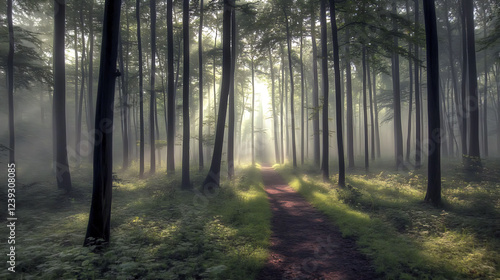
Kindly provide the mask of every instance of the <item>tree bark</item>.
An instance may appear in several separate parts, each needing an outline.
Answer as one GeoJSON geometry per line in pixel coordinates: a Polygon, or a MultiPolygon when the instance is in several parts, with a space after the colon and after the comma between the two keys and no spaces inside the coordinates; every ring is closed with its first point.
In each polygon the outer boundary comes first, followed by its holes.
{"type": "Polygon", "coordinates": [[[173,62],[174,64],[173,45],[173,28],[172,13],[173,5],[172,0],[167,0],[167,50],[168,79],[167,88],[167,114],[168,114],[167,118],[168,122],[167,127],[167,172],[172,173],[175,171],[174,151],[175,146],[175,99],[174,76],[174,69],[173,62]]]}
{"type": "Polygon", "coordinates": [[[151,32],[151,62],[150,95],[150,104],[149,117],[150,129],[149,133],[150,143],[150,174],[154,174],[156,170],[156,160],[155,155],[156,151],[155,146],[155,133],[154,129],[155,125],[155,101],[156,97],[155,90],[155,70],[156,66],[155,62],[156,50],[156,0],[150,0],[151,32]]]}
{"type": "Polygon", "coordinates": [[[428,84],[428,88],[427,92],[428,98],[428,137],[429,141],[428,180],[427,190],[425,200],[432,203],[436,206],[440,205],[441,201],[441,188],[440,145],[441,141],[440,136],[440,131],[439,74],[439,65],[438,42],[436,19],[434,0],[424,0],[423,3],[425,24],[426,36],[427,62],[428,76],[427,74],[428,84]]]}
{"type": "Polygon", "coordinates": [[[288,17],[286,13],[286,9],[284,8],[285,19],[287,35],[287,46],[289,66],[290,84],[290,103],[291,119],[292,153],[292,157],[293,167],[296,168],[297,166],[296,152],[295,129],[295,124],[294,101],[294,82],[291,53],[291,36],[289,28],[288,17]]]}
{"type": "Polygon", "coordinates": [[[364,153],[365,169],[369,169],[369,152],[368,133],[368,129],[367,98],[367,76],[366,71],[367,73],[366,64],[366,47],[363,43],[362,49],[362,53],[363,83],[363,121],[364,127],[363,125],[364,143],[364,153]]]}
{"type": "MultiPolygon", "coordinates": [[[[228,158],[228,178],[231,179],[234,174],[234,146],[235,124],[235,87],[234,82],[236,62],[236,48],[237,44],[236,39],[236,14],[234,11],[231,16],[231,49],[232,53],[231,60],[230,83],[229,102],[229,111],[228,144],[228,150],[227,154],[228,158]]],[[[233,6],[235,5],[235,0],[231,1],[233,6]]]]}
{"type": "MultiPolygon", "coordinates": [[[[393,51],[392,58],[392,68],[393,90],[393,98],[394,120],[395,147],[396,168],[398,169],[402,168],[403,164],[403,142],[402,138],[401,117],[401,106],[400,97],[401,93],[400,86],[399,61],[399,56],[396,51],[393,51]]],[[[398,40],[397,36],[394,36],[393,41],[394,47],[397,48],[398,46],[398,40]]],[[[393,31],[397,33],[397,24],[395,20],[393,20],[393,31]]],[[[395,4],[393,1],[393,13],[396,14],[397,13],[395,4]]]]}
{"type": "Polygon", "coordinates": [[[117,0],[106,0],[105,4],[104,21],[102,38],[100,68],[97,98],[96,119],[95,127],[97,131],[94,146],[94,158],[93,169],[94,167],[92,202],[87,230],[84,243],[85,246],[96,245],[100,246],[109,244],[110,238],[110,224],[112,193],[112,145],[113,109],[115,85],[115,80],[117,75],[116,66],[120,17],[121,1],[117,0]]]}
{"type": "Polygon", "coordinates": [[[198,135],[199,139],[199,147],[198,145],[199,153],[199,170],[202,170],[204,166],[203,147],[203,45],[202,38],[203,20],[203,16],[204,10],[203,0],[200,0],[200,23],[198,33],[198,49],[199,71],[199,123],[198,121],[199,127],[199,131],[198,135]]]}
{"type": "Polygon", "coordinates": [[[272,52],[270,47],[269,49],[269,54],[270,72],[271,78],[272,98],[271,96],[272,102],[273,124],[274,141],[275,153],[275,159],[276,163],[280,163],[280,158],[278,140],[278,128],[276,112],[275,97],[275,92],[274,71],[274,66],[272,58],[272,52]]]}
{"type": "Polygon", "coordinates": [[[136,0],[136,10],[137,32],[139,64],[139,122],[140,130],[139,134],[140,140],[139,148],[140,158],[139,176],[142,177],[144,173],[144,125],[143,92],[143,71],[142,50],[140,20],[140,0],[136,0]]]}
{"type": "Polygon", "coordinates": [[[369,96],[370,117],[371,129],[371,139],[370,144],[371,144],[370,148],[371,158],[373,161],[375,158],[375,126],[374,119],[373,104],[372,89],[370,71],[369,63],[369,59],[366,60],[367,75],[367,79],[369,96]]]}
{"type": "Polygon", "coordinates": [[[302,166],[304,163],[304,156],[305,156],[304,152],[305,148],[304,137],[304,107],[305,107],[304,100],[304,94],[305,96],[304,87],[304,75],[303,58],[302,60],[303,54],[303,36],[302,19],[300,25],[301,30],[300,39],[300,63],[301,85],[301,162],[302,166]]]}
{"type": "Polygon", "coordinates": [[[121,74],[120,79],[121,77],[122,99],[121,101],[120,112],[123,125],[122,133],[123,145],[122,143],[123,158],[122,169],[125,170],[128,168],[129,159],[128,148],[128,122],[127,117],[128,113],[127,100],[128,96],[125,78],[124,60],[123,45],[122,37],[122,33],[120,30],[119,39],[119,51],[120,55],[119,64],[121,74]]]}
{"type": "Polygon", "coordinates": [[[324,182],[329,180],[329,139],[328,116],[328,86],[329,88],[328,79],[328,63],[327,59],[328,55],[327,48],[327,35],[326,12],[326,0],[321,0],[320,20],[321,26],[321,37],[322,59],[322,87],[323,95],[322,118],[323,128],[322,132],[323,138],[322,165],[321,169],[322,169],[323,178],[324,182]]]}
{"type": "Polygon", "coordinates": [[[342,94],[341,87],[340,66],[339,57],[339,52],[338,39],[336,19],[335,0],[330,0],[330,17],[332,33],[333,48],[334,54],[335,87],[336,107],[336,118],[337,140],[338,150],[339,172],[339,177],[338,182],[339,186],[344,187],[345,185],[345,168],[344,157],[343,134],[342,125],[343,119],[342,110],[343,104],[341,98],[342,94]]]}
{"type": "Polygon", "coordinates": [[[254,132],[255,134],[255,128],[254,123],[255,119],[254,115],[255,111],[255,94],[254,67],[254,57],[252,54],[251,61],[251,74],[252,94],[252,102],[251,123],[251,159],[253,167],[255,164],[255,137],[254,132]]]}
{"type": "Polygon", "coordinates": [[[189,112],[189,85],[190,81],[189,76],[189,40],[189,0],[183,0],[183,133],[182,156],[182,189],[189,189],[191,188],[189,168],[190,167],[189,160],[190,133],[189,112]]]}
{"type": "MultiPolygon", "coordinates": [[[[422,138],[421,133],[422,130],[421,125],[421,118],[422,120],[421,111],[422,113],[421,105],[421,101],[420,82],[419,75],[420,71],[419,60],[419,48],[417,43],[415,46],[414,80],[415,84],[415,96],[416,126],[415,131],[416,129],[416,139],[415,146],[416,144],[415,161],[415,166],[418,170],[421,166],[421,142],[422,138]]],[[[415,1],[415,28],[418,29],[419,27],[419,1],[415,1]]]]}
{"type": "Polygon", "coordinates": [[[313,87],[312,95],[313,115],[312,113],[313,131],[313,148],[314,162],[315,166],[320,167],[320,145],[319,122],[319,104],[318,91],[319,93],[318,84],[318,77],[317,60],[318,52],[317,54],[316,35],[316,31],[315,29],[316,21],[314,8],[311,12],[311,30],[313,65],[313,82],[312,89],[313,87]]]}
{"type": "MultiPolygon", "coordinates": [[[[9,163],[15,163],[15,147],[14,112],[14,71],[14,34],[13,25],[12,4],[12,0],[8,0],[7,5],[7,15],[9,38],[9,49],[7,61],[7,72],[8,94],[9,120],[9,163]]],[[[64,28],[62,34],[64,37],[64,28]]]]}
{"type": "MultiPolygon", "coordinates": [[[[72,187],[67,151],[66,126],[66,102],[65,57],[65,12],[66,4],[59,1],[54,1],[54,47],[53,51],[54,75],[54,87],[53,106],[54,130],[55,156],[56,161],[55,165],[57,184],[58,188],[70,192],[72,187]]],[[[10,129],[11,125],[9,122],[9,129],[13,131],[13,115],[12,117],[12,129],[10,129]]],[[[9,143],[14,144],[12,137],[9,143]]],[[[15,160],[13,154],[10,160],[15,160]]],[[[11,137],[14,135],[12,132],[11,137]]],[[[9,31],[9,37],[11,36],[9,31]]]]}
{"type": "Polygon", "coordinates": [[[346,42],[347,40],[345,52],[346,60],[346,103],[347,107],[346,112],[346,120],[347,144],[348,167],[352,169],[355,165],[354,158],[354,142],[353,119],[353,112],[352,89],[352,82],[351,67],[349,43],[350,37],[349,33],[349,29],[346,29],[346,42]]]}

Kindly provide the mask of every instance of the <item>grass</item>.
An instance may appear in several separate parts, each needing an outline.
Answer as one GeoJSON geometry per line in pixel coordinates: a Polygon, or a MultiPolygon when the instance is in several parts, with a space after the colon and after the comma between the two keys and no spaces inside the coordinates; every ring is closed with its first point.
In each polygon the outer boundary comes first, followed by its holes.
{"type": "Polygon", "coordinates": [[[500,175],[494,170],[499,170],[498,162],[491,161],[484,164],[492,168],[483,170],[483,182],[468,182],[459,165],[448,163],[443,173],[443,207],[438,209],[423,202],[426,186],[425,171],[387,172],[390,167],[384,166],[373,168],[371,172],[356,170],[349,172],[346,189],[335,187],[335,177],[328,183],[322,183],[322,175],[308,165],[295,171],[288,165],[274,167],[289,181],[291,186],[307,199],[313,206],[327,214],[340,229],[343,235],[355,238],[362,252],[371,258],[378,273],[384,279],[500,279],[500,183],[500,175]]]}
{"type": "MultiPolygon", "coordinates": [[[[143,180],[136,179],[137,170],[117,174],[119,180],[114,183],[111,230],[112,238],[110,247],[98,254],[82,246],[87,224],[91,193],[90,170],[81,169],[73,172],[74,191],[71,197],[58,192],[54,185],[37,177],[38,183],[34,185],[18,185],[18,212],[19,224],[16,239],[16,275],[11,274],[5,269],[0,272],[0,279],[253,279],[266,260],[270,234],[270,211],[259,170],[250,166],[240,170],[233,182],[225,182],[217,192],[210,192],[196,188],[192,191],[180,190],[180,172],[173,176],[158,174],[143,180]]],[[[194,186],[200,186],[206,172],[193,171],[191,173],[194,186]]],[[[2,236],[7,236],[7,232],[2,228],[2,236]]]]}

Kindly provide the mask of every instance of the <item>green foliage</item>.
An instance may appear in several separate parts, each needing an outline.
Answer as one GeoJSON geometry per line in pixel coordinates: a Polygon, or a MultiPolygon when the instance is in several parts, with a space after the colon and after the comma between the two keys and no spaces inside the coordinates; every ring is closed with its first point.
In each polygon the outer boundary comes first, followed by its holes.
{"type": "MultiPolygon", "coordinates": [[[[97,279],[253,279],[266,260],[270,234],[270,210],[258,169],[250,167],[240,171],[233,182],[225,182],[216,194],[205,193],[201,190],[185,191],[180,189],[180,176],[155,175],[145,180],[135,179],[137,171],[115,174],[119,180],[114,182],[114,190],[111,231],[111,246],[96,254],[92,247],[86,248],[82,246],[88,215],[88,207],[90,199],[90,189],[82,184],[86,174],[74,173],[75,189],[81,192],[73,198],[69,198],[65,208],[54,210],[49,209],[61,198],[50,195],[51,186],[39,186],[34,195],[48,195],[45,199],[32,207],[25,203],[35,198],[28,193],[19,207],[19,216],[26,217],[18,230],[19,238],[16,250],[22,255],[16,265],[16,277],[4,271],[0,272],[0,279],[97,279]]],[[[192,172],[194,183],[199,185],[206,173],[192,172]]]]}
{"type": "MultiPolygon", "coordinates": [[[[460,165],[446,165],[444,174],[454,174],[443,178],[443,196],[445,203],[444,209],[436,209],[423,202],[426,184],[425,176],[418,172],[392,173],[384,172],[369,174],[364,173],[347,177],[348,187],[342,189],[323,183],[320,174],[304,175],[300,172],[293,172],[289,166],[274,166],[289,181],[290,185],[317,208],[327,214],[340,229],[343,235],[356,238],[359,247],[373,262],[377,271],[385,279],[498,279],[500,275],[500,243],[498,239],[500,228],[497,221],[500,216],[500,191],[498,187],[499,176],[487,168],[483,173],[483,181],[473,185],[466,182],[462,176],[467,176],[456,171],[461,169],[460,165]]],[[[484,165],[491,166],[495,170],[493,161],[484,165]]]]}

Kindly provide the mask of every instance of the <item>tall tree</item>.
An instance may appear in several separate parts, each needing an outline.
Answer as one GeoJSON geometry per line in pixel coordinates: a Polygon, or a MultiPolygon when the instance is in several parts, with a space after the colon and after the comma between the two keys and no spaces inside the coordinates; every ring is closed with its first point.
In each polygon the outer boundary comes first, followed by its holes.
{"type": "Polygon", "coordinates": [[[129,147],[128,140],[129,142],[128,133],[128,101],[127,84],[125,72],[124,61],[123,40],[122,35],[123,33],[120,29],[119,40],[119,64],[121,76],[120,75],[121,82],[122,96],[121,101],[120,108],[122,127],[122,135],[123,143],[122,147],[123,155],[123,162],[122,167],[125,171],[128,167],[129,161],[129,150],[128,145],[129,147]]]}
{"type": "Polygon", "coordinates": [[[57,184],[58,188],[62,189],[68,192],[72,188],[70,172],[68,161],[66,134],[66,91],[65,68],[65,13],[66,3],[56,0],[54,2],[54,42],[53,46],[54,80],[53,106],[54,130],[55,139],[53,139],[55,146],[55,165],[57,184]]]}
{"type": "Polygon", "coordinates": [[[342,96],[341,85],[339,54],[339,49],[336,19],[335,0],[330,0],[330,17],[332,33],[333,49],[334,53],[334,63],[335,91],[336,113],[337,144],[338,146],[339,175],[338,183],[340,187],[345,187],[345,169],[344,156],[343,135],[342,124],[343,120],[342,109],[343,105],[341,97],[342,96]]]}
{"type": "Polygon", "coordinates": [[[347,105],[346,114],[346,124],[347,144],[347,148],[348,166],[351,168],[355,166],[354,157],[354,142],[353,119],[352,82],[351,68],[350,55],[350,40],[349,29],[346,29],[346,45],[345,50],[346,72],[346,107],[347,105]]]}
{"type": "Polygon", "coordinates": [[[329,180],[329,139],[328,116],[328,90],[329,85],[328,76],[328,64],[327,35],[326,12],[326,0],[321,0],[320,17],[321,32],[322,66],[322,88],[323,94],[322,117],[322,138],[323,142],[322,159],[322,168],[321,166],[324,181],[329,180]]]}
{"type": "MultiPolygon", "coordinates": [[[[414,65],[415,69],[414,68],[415,96],[416,123],[416,137],[415,166],[418,169],[421,165],[421,142],[422,138],[421,133],[422,130],[421,125],[421,96],[420,89],[419,72],[420,74],[419,49],[418,44],[415,44],[415,61],[414,65]]],[[[415,27],[417,31],[419,27],[419,1],[417,0],[415,2],[415,27]]]]}
{"type": "Polygon", "coordinates": [[[274,67],[271,48],[269,48],[269,63],[270,67],[271,85],[271,93],[272,91],[271,100],[272,104],[273,122],[274,143],[275,153],[275,159],[276,163],[281,163],[280,156],[278,140],[278,129],[279,131],[277,120],[276,111],[275,90],[274,71],[274,67]]]}
{"type": "Polygon", "coordinates": [[[428,159],[428,182],[425,200],[431,202],[437,206],[441,203],[441,184],[440,147],[441,143],[440,134],[440,116],[439,93],[439,63],[438,42],[436,17],[434,0],[424,0],[423,3],[426,38],[427,67],[428,71],[427,78],[428,87],[427,92],[428,101],[427,105],[428,113],[428,135],[429,143],[428,150],[429,154],[428,159]]]}
{"type": "Polygon", "coordinates": [[[319,118],[319,101],[318,95],[319,91],[318,86],[318,77],[317,60],[318,52],[317,54],[316,33],[316,28],[315,30],[316,22],[316,11],[312,7],[311,12],[311,35],[312,45],[313,83],[312,87],[313,89],[312,94],[313,114],[312,118],[313,124],[313,146],[314,164],[319,167],[320,165],[320,151],[319,118]]]}
{"type": "Polygon", "coordinates": [[[188,189],[191,187],[189,171],[189,155],[190,139],[189,106],[189,85],[190,81],[189,76],[189,41],[189,0],[183,0],[183,133],[182,156],[182,186],[184,189],[188,189]]]}
{"type": "Polygon", "coordinates": [[[363,125],[364,145],[364,153],[365,169],[368,169],[369,165],[368,133],[368,129],[367,104],[367,82],[366,51],[366,47],[363,43],[362,50],[362,67],[363,75],[362,73],[363,79],[363,121],[364,127],[363,125]]]}
{"type": "Polygon", "coordinates": [[[149,132],[150,140],[150,172],[151,174],[155,173],[156,168],[155,147],[155,134],[154,130],[155,126],[155,110],[156,106],[155,81],[155,72],[156,64],[155,66],[156,46],[156,0],[150,0],[151,27],[151,62],[150,95],[150,108],[149,112],[150,134],[149,132]]]}
{"type": "Polygon", "coordinates": [[[137,32],[137,38],[139,65],[139,128],[139,138],[140,136],[139,151],[140,157],[139,162],[140,168],[139,172],[139,176],[142,177],[144,172],[144,130],[143,97],[143,72],[142,49],[141,37],[140,18],[140,0],[136,0],[136,10],[137,32]]]}
{"type": "Polygon", "coordinates": [[[223,23],[223,36],[222,81],[219,110],[217,124],[214,148],[211,165],[207,176],[204,181],[203,186],[207,188],[220,187],[220,172],[222,153],[224,134],[224,129],[226,118],[230,83],[231,53],[230,38],[231,16],[232,9],[231,0],[224,0],[223,23]]]}
{"type": "Polygon", "coordinates": [[[305,153],[304,155],[305,146],[305,142],[304,139],[305,135],[304,122],[304,110],[305,106],[304,101],[305,93],[304,84],[305,80],[304,75],[303,52],[303,35],[302,18],[300,21],[300,32],[301,30],[300,37],[300,63],[301,85],[301,137],[301,163],[303,166],[304,162],[305,153]]]}
{"type": "Polygon", "coordinates": [[[203,19],[204,9],[203,0],[200,0],[200,23],[198,33],[198,49],[199,71],[199,120],[198,124],[199,131],[198,135],[199,139],[199,150],[198,154],[199,158],[199,169],[202,170],[204,166],[203,147],[203,96],[203,53],[203,42],[202,37],[203,23],[203,19]]]}
{"type": "Polygon", "coordinates": [[[291,48],[291,36],[290,32],[287,12],[285,7],[283,7],[285,17],[285,21],[287,36],[287,42],[288,60],[289,64],[290,86],[290,100],[291,122],[292,152],[292,156],[293,168],[297,167],[296,151],[295,132],[295,124],[294,101],[294,78],[292,65],[291,48]]]}
{"type": "Polygon", "coordinates": [[[474,32],[475,28],[474,23],[474,9],[472,0],[463,0],[463,9],[465,16],[466,31],[468,67],[468,86],[469,96],[467,105],[470,119],[469,132],[469,147],[468,152],[472,160],[471,164],[478,166],[481,164],[480,159],[479,136],[479,101],[477,81],[476,53],[475,48],[475,36],[474,32]]]}
{"type": "Polygon", "coordinates": [[[7,15],[9,38],[9,49],[7,61],[7,72],[8,94],[9,120],[9,163],[15,163],[15,147],[14,114],[14,96],[13,98],[14,90],[14,32],[13,27],[12,4],[12,0],[8,0],[7,5],[7,15]]]}
{"type": "MultiPolygon", "coordinates": [[[[393,42],[394,48],[392,55],[392,68],[393,90],[393,99],[394,121],[394,130],[395,146],[396,168],[398,169],[403,166],[403,143],[402,136],[401,113],[401,106],[400,95],[401,97],[400,83],[399,56],[396,50],[399,47],[398,42],[398,37],[394,35],[393,42]]],[[[394,18],[393,23],[393,32],[397,34],[398,26],[396,21],[394,18]]],[[[397,14],[396,4],[394,1],[392,4],[393,13],[397,14]]]]}
{"type": "MultiPolygon", "coordinates": [[[[228,178],[231,179],[234,174],[234,151],[235,117],[235,84],[234,77],[235,79],[236,57],[236,48],[237,44],[236,37],[236,27],[237,29],[236,20],[236,14],[234,10],[231,15],[231,69],[230,73],[229,106],[229,113],[228,136],[228,150],[227,154],[228,158],[228,178]]],[[[235,4],[235,0],[233,0],[232,2],[233,8],[235,4]]]]}
{"type": "Polygon", "coordinates": [[[167,118],[168,122],[167,127],[167,172],[174,172],[175,170],[174,152],[175,138],[175,117],[174,113],[175,107],[175,98],[174,75],[174,69],[173,40],[174,42],[173,33],[173,26],[172,13],[173,5],[172,0],[167,0],[167,63],[168,67],[167,90],[167,118]]]}
{"type": "Polygon", "coordinates": [[[110,222],[112,195],[112,141],[113,111],[116,71],[121,2],[120,0],[106,0],[105,5],[102,38],[100,67],[95,125],[97,131],[94,144],[93,179],[93,187],[92,200],[87,230],[84,243],[85,246],[96,245],[104,245],[109,244],[110,238],[110,222]]]}
{"type": "MultiPolygon", "coordinates": [[[[89,20],[88,24],[89,28],[89,52],[87,57],[88,61],[88,72],[87,105],[87,125],[89,137],[89,141],[92,145],[93,141],[92,136],[94,132],[94,116],[95,118],[94,110],[93,87],[94,76],[93,73],[94,68],[93,64],[94,52],[94,15],[93,11],[94,5],[94,0],[91,0],[89,10],[89,20]]],[[[92,159],[91,157],[88,159],[92,159]]]]}

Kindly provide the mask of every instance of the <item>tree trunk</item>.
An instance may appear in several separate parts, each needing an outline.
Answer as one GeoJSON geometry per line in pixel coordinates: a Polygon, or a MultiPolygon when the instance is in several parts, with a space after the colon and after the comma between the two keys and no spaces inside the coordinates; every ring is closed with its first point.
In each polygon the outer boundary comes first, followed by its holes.
{"type": "MultiPolygon", "coordinates": [[[[58,188],[65,190],[67,192],[71,191],[72,186],[67,153],[66,128],[66,103],[65,58],[65,4],[58,1],[54,1],[54,51],[53,55],[54,71],[54,94],[53,98],[54,124],[54,133],[55,139],[53,139],[56,148],[55,165],[57,184],[58,188]]],[[[9,124],[10,132],[13,132],[13,114],[9,124]]],[[[13,133],[10,133],[10,145],[14,146],[13,133]]],[[[10,159],[12,163],[14,159],[14,153],[10,159]]],[[[13,99],[9,98],[9,104],[12,100],[13,105],[13,99]]],[[[9,37],[14,35],[9,32],[9,37]]],[[[13,112],[11,109],[8,113],[13,112]]]]}
{"type": "Polygon", "coordinates": [[[469,155],[468,138],[468,125],[469,112],[467,106],[467,101],[468,97],[467,90],[467,84],[468,80],[467,78],[469,69],[468,68],[467,35],[466,26],[465,3],[466,0],[462,0],[461,27],[462,25],[462,69],[461,92],[461,109],[462,119],[461,117],[462,125],[462,140],[461,138],[462,145],[462,149],[463,159],[466,160],[466,156],[469,155]]]}
{"type": "Polygon", "coordinates": [[[466,25],[467,40],[468,76],[468,91],[469,89],[468,107],[470,124],[469,137],[469,155],[471,159],[471,163],[475,167],[479,167],[481,164],[479,144],[479,101],[477,81],[476,59],[474,25],[474,12],[473,1],[463,1],[466,25]]]}
{"type": "MultiPolygon", "coordinates": [[[[89,142],[92,146],[93,143],[94,125],[95,112],[94,114],[93,88],[93,69],[94,47],[94,34],[93,9],[94,1],[92,0],[89,8],[90,10],[88,27],[89,25],[89,44],[88,65],[88,85],[87,92],[88,90],[87,105],[87,113],[88,111],[87,119],[87,123],[89,138],[89,142]]],[[[92,157],[92,149],[90,154],[92,157]]],[[[89,159],[93,159],[90,156],[89,159]]]]}
{"type": "Polygon", "coordinates": [[[274,71],[274,64],[273,64],[271,48],[269,48],[269,53],[270,73],[271,77],[272,93],[272,102],[273,124],[274,141],[275,153],[275,159],[276,163],[280,163],[279,147],[278,142],[278,127],[276,113],[275,96],[275,92],[274,71]]]}
{"type": "MultiPolygon", "coordinates": [[[[422,119],[421,113],[422,109],[421,108],[421,97],[419,75],[420,71],[419,60],[419,49],[418,44],[415,44],[415,63],[414,68],[415,66],[414,73],[415,90],[415,94],[416,128],[415,126],[416,134],[416,139],[415,143],[416,147],[415,158],[415,168],[419,169],[421,165],[421,142],[422,138],[421,133],[422,130],[421,125],[421,117],[422,119]]],[[[415,1],[415,21],[416,29],[420,28],[419,27],[419,1],[415,1]]]]}
{"type": "Polygon", "coordinates": [[[355,167],[354,155],[353,118],[352,90],[351,64],[350,60],[349,39],[350,41],[349,29],[346,29],[346,41],[347,41],[345,49],[346,63],[346,103],[347,107],[346,112],[346,123],[347,129],[346,127],[347,137],[347,148],[348,164],[349,168],[355,167]]]}
{"type": "Polygon", "coordinates": [[[96,120],[95,127],[97,131],[94,144],[94,158],[93,169],[94,167],[92,202],[87,230],[84,243],[85,246],[96,245],[105,245],[109,244],[110,238],[110,222],[112,195],[112,138],[113,114],[113,109],[116,73],[116,64],[118,48],[118,36],[119,30],[121,1],[115,0],[106,0],[105,7],[102,38],[99,80],[97,97],[96,120]]]}
{"type": "Polygon", "coordinates": [[[368,133],[368,129],[367,98],[367,82],[366,55],[366,47],[363,43],[362,49],[362,53],[363,83],[363,121],[364,127],[363,125],[364,143],[364,153],[365,169],[369,169],[369,154],[368,133]]]}
{"type": "Polygon", "coordinates": [[[167,127],[167,172],[172,173],[175,171],[174,153],[175,135],[175,99],[174,76],[174,68],[173,64],[174,60],[173,49],[173,32],[172,11],[173,7],[172,0],[167,0],[167,43],[168,47],[167,54],[168,76],[167,93],[168,94],[167,99],[168,104],[167,109],[167,118],[168,122],[167,127]]]}
{"type": "Polygon", "coordinates": [[[143,92],[143,69],[142,52],[142,48],[140,26],[140,0],[136,0],[136,10],[137,32],[139,64],[139,108],[140,106],[139,115],[139,119],[140,133],[139,131],[140,143],[139,151],[140,153],[140,160],[139,176],[142,177],[144,173],[144,125],[143,92]]]}
{"type": "Polygon", "coordinates": [[[292,153],[292,157],[293,167],[296,168],[297,166],[296,152],[295,129],[294,96],[294,82],[291,53],[291,36],[289,28],[288,17],[286,13],[286,9],[284,8],[285,19],[287,34],[287,42],[288,58],[289,64],[290,86],[290,103],[291,119],[292,153]]]}
{"type": "MultiPolygon", "coordinates": [[[[229,103],[229,111],[228,144],[228,178],[231,179],[234,174],[234,146],[235,124],[235,87],[234,82],[236,62],[236,48],[237,44],[236,39],[236,14],[234,11],[231,16],[231,48],[232,52],[231,61],[230,82],[229,103]]],[[[231,1],[233,6],[235,5],[235,0],[231,1]]]]}
{"type": "Polygon", "coordinates": [[[318,78],[317,59],[318,53],[317,55],[316,34],[315,27],[316,23],[315,14],[314,8],[311,12],[311,33],[312,41],[313,71],[312,99],[313,111],[312,117],[313,127],[313,146],[314,162],[315,166],[320,167],[320,145],[319,122],[319,108],[318,91],[319,93],[318,84],[318,78]]]}
{"type": "MultiPolygon", "coordinates": [[[[204,167],[204,152],[203,145],[204,147],[203,138],[203,128],[204,124],[203,119],[203,98],[204,100],[203,91],[203,43],[202,36],[204,7],[203,4],[203,0],[201,0],[200,5],[200,23],[198,33],[198,48],[199,70],[199,123],[198,121],[199,127],[199,148],[198,146],[199,154],[199,170],[201,171],[204,167]]],[[[210,123],[209,126],[210,131],[210,123]]]]}
{"type": "Polygon", "coordinates": [[[374,115],[372,90],[371,79],[369,63],[369,59],[366,60],[367,76],[368,87],[369,97],[370,116],[371,130],[371,142],[370,140],[371,146],[371,159],[374,160],[375,158],[375,130],[374,115]]]}
{"type": "Polygon", "coordinates": [[[305,96],[304,87],[304,76],[303,59],[302,61],[303,53],[303,33],[302,22],[301,20],[300,26],[301,30],[300,39],[300,63],[301,85],[301,162],[302,166],[304,163],[304,152],[305,148],[304,133],[304,106],[305,108],[304,99],[304,94],[305,96]]]}
{"type": "Polygon", "coordinates": [[[252,54],[251,61],[251,73],[252,93],[252,102],[251,123],[251,157],[253,167],[255,164],[255,135],[254,137],[255,128],[254,123],[255,119],[254,115],[255,109],[255,91],[254,70],[254,58],[252,54]]]}
{"type": "Polygon", "coordinates": [[[122,135],[123,143],[122,148],[123,154],[123,158],[122,169],[125,170],[128,168],[129,159],[128,150],[128,126],[127,117],[128,113],[127,100],[127,91],[125,77],[124,61],[123,44],[122,37],[122,33],[120,30],[119,39],[119,51],[120,55],[119,64],[121,74],[120,77],[121,79],[122,97],[120,109],[121,118],[123,123],[122,135]]]}
{"type": "Polygon", "coordinates": [[[281,59],[281,77],[279,86],[280,90],[280,129],[281,157],[281,164],[284,164],[284,160],[285,156],[284,151],[284,138],[283,140],[284,134],[284,126],[283,128],[284,122],[283,100],[284,96],[284,89],[282,85],[284,84],[284,70],[283,59],[281,59]]]}
{"type": "MultiPolygon", "coordinates": [[[[484,72],[484,100],[483,109],[484,107],[483,114],[483,136],[484,156],[487,157],[489,152],[488,149],[488,116],[487,112],[488,102],[488,78],[487,55],[487,51],[485,48],[484,53],[485,51],[484,72]]],[[[483,25],[484,38],[488,37],[487,36],[486,11],[484,11],[484,17],[483,15],[484,20],[483,25]]]]}
{"type": "Polygon", "coordinates": [[[189,85],[190,81],[189,76],[189,40],[189,0],[183,0],[183,133],[182,156],[182,188],[187,189],[191,188],[189,169],[190,165],[189,164],[190,131],[189,114],[189,85]]]}
{"type": "Polygon", "coordinates": [[[155,125],[155,101],[156,97],[155,90],[155,72],[156,64],[155,66],[156,46],[156,0],[150,0],[151,32],[151,73],[150,84],[150,108],[149,115],[150,129],[149,133],[150,139],[150,173],[154,175],[156,168],[156,163],[155,152],[156,154],[155,145],[155,134],[154,129],[155,125]]]}
{"type": "MultiPolygon", "coordinates": [[[[394,119],[395,146],[396,168],[399,169],[403,166],[403,146],[401,122],[401,106],[400,97],[401,93],[400,88],[399,60],[399,56],[396,51],[393,51],[392,58],[392,67],[393,89],[393,97],[394,119]]],[[[393,41],[394,47],[397,48],[398,46],[398,38],[394,35],[393,41]]],[[[397,24],[395,20],[393,22],[393,31],[397,33],[397,24]]],[[[393,2],[393,13],[396,14],[396,6],[393,2]]]]}
{"type": "Polygon", "coordinates": [[[229,93],[230,81],[231,59],[230,38],[231,16],[232,9],[231,0],[224,0],[223,25],[223,58],[222,81],[219,111],[216,132],[214,148],[211,165],[209,172],[203,183],[204,189],[211,189],[220,186],[220,172],[222,153],[224,134],[224,128],[225,124],[229,93]]]}
{"type": "MultiPolygon", "coordinates": [[[[9,49],[7,61],[7,68],[8,76],[7,74],[8,92],[9,121],[9,163],[15,163],[15,142],[14,119],[14,99],[13,95],[14,91],[14,68],[13,64],[14,60],[14,38],[12,8],[12,0],[8,0],[7,5],[7,18],[8,22],[9,42],[9,49]]],[[[62,24],[64,24],[64,13],[63,16],[63,20],[62,24]]],[[[64,37],[64,27],[62,33],[64,37]]]]}
{"type": "Polygon", "coordinates": [[[431,202],[437,206],[441,204],[441,188],[440,145],[441,141],[440,136],[439,81],[439,65],[438,42],[436,19],[434,0],[424,0],[423,4],[426,35],[427,63],[428,72],[427,77],[428,91],[427,89],[428,99],[428,137],[429,141],[428,182],[425,200],[431,202]]]}
{"type": "MultiPolygon", "coordinates": [[[[413,75],[412,70],[413,72],[412,63],[412,58],[408,58],[409,66],[409,104],[408,123],[406,147],[406,161],[408,162],[410,161],[411,139],[412,114],[412,110],[413,88],[413,75]]],[[[406,4],[407,18],[409,22],[410,20],[409,4],[408,0],[406,0],[406,4]]],[[[413,52],[412,51],[412,45],[413,44],[409,43],[409,53],[413,52]]]]}
{"type": "Polygon", "coordinates": [[[337,30],[335,4],[335,0],[330,0],[330,17],[332,32],[332,36],[334,56],[335,85],[336,109],[336,117],[337,139],[338,150],[339,172],[339,178],[338,182],[339,186],[344,187],[345,185],[345,170],[344,155],[343,136],[342,123],[343,119],[342,110],[343,104],[341,98],[342,95],[341,86],[339,54],[338,37],[337,30]]]}
{"type": "Polygon", "coordinates": [[[322,168],[321,166],[324,181],[329,181],[329,139],[328,116],[328,86],[329,88],[328,79],[328,63],[327,59],[328,55],[327,44],[327,36],[326,13],[326,0],[321,0],[320,20],[321,28],[321,37],[322,59],[322,80],[323,102],[322,110],[323,114],[322,117],[323,129],[322,133],[323,137],[322,168]]]}

